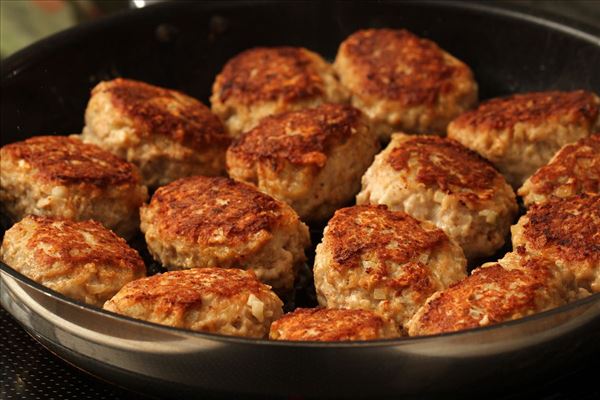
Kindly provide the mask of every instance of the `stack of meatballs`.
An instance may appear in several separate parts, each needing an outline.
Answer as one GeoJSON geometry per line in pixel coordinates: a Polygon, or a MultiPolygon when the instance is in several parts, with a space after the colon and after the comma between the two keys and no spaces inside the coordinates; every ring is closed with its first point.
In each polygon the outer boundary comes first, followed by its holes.
{"type": "Polygon", "coordinates": [[[99,83],[93,90],[85,113],[85,127],[80,135],[35,137],[1,147],[0,200],[3,212],[16,223],[5,233],[0,252],[0,260],[32,279],[70,298],[138,319],[197,331],[276,340],[327,341],[365,340],[437,334],[499,323],[544,311],[600,291],[600,134],[599,97],[588,91],[522,93],[478,103],[478,86],[469,67],[434,43],[404,30],[369,29],[356,32],[341,43],[333,65],[308,49],[292,47],[251,48],[231,58],[216,77],[210,98],[211,108],[178,91],[120,78],[99,83]],[[311,260],[318,308],[298,308],[284,315],[283,306],[311,260]],[[127,243],[142,231],[149,254],[167,271],[149,276],[142,257],[127,243]],[[309,228],[323,230],[313,258],[309,228]],[[515,192],[522,198],[522,217],[515,192]]]}

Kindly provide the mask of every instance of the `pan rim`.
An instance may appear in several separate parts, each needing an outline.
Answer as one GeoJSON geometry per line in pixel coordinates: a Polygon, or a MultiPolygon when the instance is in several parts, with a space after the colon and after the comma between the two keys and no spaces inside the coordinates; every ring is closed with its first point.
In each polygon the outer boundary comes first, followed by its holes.
{"type": "Polygon", "coordinates": [[[109,319],[153,329],[167,333],[174,333],[188,335],[196,338],[228,343],[247,345],[276,346],[288,347],[339,348],[390,347],[406,344],[436,340],[442,340],[459,335],[475,335],[483,332],[496,331],[559,315],[582,307],[591,304],[600,304],[600,293],[595,293],[567,304],[517,319],[503,322],[496,324],[484,326],[452,332],[448,332],[432,335],[411,337],[407,336],[385,339],[337,342],[299,341],[259,339],[222,335],[213,333],[189,330],[159,324],[122,315],[89,305],[56,292],[36,282],[0,261],[0,271],[6,273],[18,282],[68,305],[109,319]]]}

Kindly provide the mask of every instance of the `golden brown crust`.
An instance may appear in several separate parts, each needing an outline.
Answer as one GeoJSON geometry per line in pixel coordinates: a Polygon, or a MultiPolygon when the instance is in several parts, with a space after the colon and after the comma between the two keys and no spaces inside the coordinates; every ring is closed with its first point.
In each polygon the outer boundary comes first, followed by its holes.
{"type": "Polygon", "coordinates": [[[315,165],[320,168],[324,167],[332,147],[339,143],[343,143],[353,134],[362,118],[362,112],[349,105],[325,104],[315,108],[285,113],[263,119],[259,125],[236,140],[228,150],[233,155],[248,162],[269,160],[275,163],[279,160],[285,160],[298,165],[315,165]]]}
{"type": "Polygon", "coordinates": [[[214,268],[196,268],[188,270],[173,271],[148,277],[131,282],[124,287],[125,296],[118,300],[133,303],[155,303],[154,313],[161,314],[171,312],[175,308],[188,310],[200,306],[204,297],[210,294],[224,298],[229,298],[244,292],[248,293],[257,294],[268,290],[268,286],[261,283],[256,277],[252,271],[246,271],[238,269],[214,268]]]}
{"type": "Polygon", "coordinates": [[[439,96],[454,90],[453,80],[466,76],[471,77],[472,73],[465,64],[448,61],[444,52],[432,41],[420,38],[406,30],[378,29],[369,29],[356,32],[347,38],[341,46],[340,52],[352,61],[359,81],[358,85],[364,93],[397,101],[406,106],[427,104],[432,105],[438,101],[439,96]]]}
{"type": "Polygon", "coordinates": [[[97,222],[90,220],[76,222],[71,220],[28,215],[6,231],[0,250],[0,259],[13,268],[37,282],[68,297],[94,305],[100,306],[120,290],[122,286],[131,281],[146,276],[146,270],[143,260],[135,250],[129,247],[126,241],[97,222]]]}
{"type": "Polygon", "coordinates": [[[594,125],[599,113],[599,106],[597,98],[590,92],[579,90],[578,91],[566,92],[553,91],[518,94],[502,98],[497,98],[481,103],[476,110],[465,112],[452,122],[453,129],[463,129],[467,128],[503,130],[524,122],[535,124],[545,122],[549,119],[559,119],[566,118],[573,122],[580,122],[590,127],[594,125]]]}
{"type": "Polygon", "coordinates": [[[385,205],[361,205],[338,210],[328,224],[327,234],[330,238],[331,253],[334,261],[333,267],[339,269],[360,268],[361,256],[366,253],[374,254],[379,261],[365,271],[376,280],[385,281],[387,286],[395,288],[399,292],[409,287],[415,290],[422,291],[428,290],[431,286],[429,269],[422,262],[415,261],[422,252],[430,250],[449,240],[442,231],[432,226],[431,229],[425,229],[422,223],[405,213],[388,210],[385,205]],[[388,265],[391,263],[401,264],[404,272],[398,279],[393,277],[388,265]],[[389,246],[391,242],[397,243],[394,247],[389,246]]]}
{"type": "Polygon", "coordinates": [[[530,179],[533,193],[537,195],[544,195],[561,198],[582,193],[591,195],[600,193],[600,134],[596,134],[586,138],[582,139],[575,143],[564,146],[554,157],[549,164],[539,169],[530,179]]]}
{"type": "Polygon", "coordinates": [[[269,48],[259,47],[244,51],[228,61],[216,80],[214,90],[221,102],[225,102],[233,97],[237,103],[250,104],[263,101],[281,100],[287,102],[316,97],[322,94],[324,82],[312,65],[314,61],[309,52],[305,48],[285,47],[279,47],[269,48]]]}
{"type": "Polygon", "coordinates": [[[531,314],[540,311],[540,296],[545,297],[544,292],[552,279],[551,269],[552,265],[540,259],[523,260],[520,268],[508,269],[499,264],[495,264],[474,270],[472,275],[447,289],[434,295],[425,305],[425,310],[424,314],[417,313],[418,334],[432,334],[446,332],[450,332],[498,323],[531,314]]]}
{"type": "Polygon", "coordinates": [[[473,151],[463,146],[455,140],[433,136],[410,136],[398,146],[394,148],[387,158],[387,162],[397,171],[407,170],[414,161],[418,164],[418,171],[415,177],[417,181],[422,183],[429,187],[435,186],[447,194],[456,194],[466,198],[479,199],[489,199],[494,197],[498,179],[502,178],[489,162],[473,151]]]}
{"type": "Polygon", "coordinates": [[[285,315],[271,325],[270,338],[278,340],[307,341],[334,341],[367,340],[382,338],[382,331],[386,323],[383,318],[373,312],[365,310],[335,309],[315,308],[311,309],[299,308],[285,315]]]}
{"type": "Polygon", "coordinates": [[[206,245],[227,243],[229,247],[241,246],[252,236],[271,232],[282,217],[282,203],[261,192],[249,185],[226,178],[197,176],[178,180],[157,190],[147,207],[154,210],[154,221],[163,237],[175,237],[193,243],[202,243],[206,245]]]}
{"type": "Polygon", "coordinates": [[[566,261],[600,261],[600,195],[589,196],[584,194],[564,200],[551,201],[540,205],[533,205],[526,214],[527,221],[524,226],[523,235],[527,243],[527,247],[535,251],[553,248],[554,256],[566,261]]]}
{"type": "Polygon", "coordinates": [[[125,268],[141,274],[145,274],[145,265],[137,251],[128,246],[127,242],[97,222],[92,220],[77,222],[65,219],[36,216],[25,217],[35,221],[37,226],[34,234],[26,247],[31,251],[38,267],[50,267],[59,262],[63,265],[61,273],[68,275],[67,270],[71,270],[87,264],[106,265],[113,265],[117,261],[121,268],[125,268]],[[103,251],[89,251],[90,243],[86,235],[93,237],[94,245],[103,251]],[[54,250],[50,252],[44,247],[49,246],[54,250]],[[40,246],[42,242],[46,246],[40,246]]]}
{"type": "Polygon", "coordinates": [[[126,285],[112,298],[104,304],[104,309],[135,318],[174,327],[229,335],[259,338],[267,337],[272,322],[282,315],[282,302],[267,286],[261,283],[252,272],[237,269],[215,268],[194,268],[188,270],[168,272],[132,282],[126,285]]]}
{"type": "Polygon", "coordinates": [[[227,146],[230,140],[219,118],[211,112],[209,108],[197,100],[182,93],[133,80],[118,78],[111,81],[101,83],[93,89],[92,96],[102,93],[109,95],[116,110],[133,119],[136,131],[140,135],[162,135],[168,137],[177,142],[195,149],[202,150],[210,145],[227,146]]]}
{"type": "Polygon", "coordinates": [[[123,184],[139,184],[141,179],[138,170],[131,164],[92,144],[85,144],[77,139],[61,136],[36,136],[24,141],[10,144],[1,148],[2,157],[9,157],[16,160],[22,160],[35,169],[35,175],[41,180],[67,185],[88,184],[100,187],[123,184]]]}

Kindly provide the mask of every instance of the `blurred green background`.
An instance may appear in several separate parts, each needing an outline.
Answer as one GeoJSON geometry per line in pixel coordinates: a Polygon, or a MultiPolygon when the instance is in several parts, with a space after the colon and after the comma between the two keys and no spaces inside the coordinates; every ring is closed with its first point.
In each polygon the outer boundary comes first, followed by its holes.
{"type": "Polygon", "coordinates": [[[0,56],[4,58],[26,46],[40,39],[79,23],[98,18],[120,10],[127,9],[134,6],[134,2],[126,0],[73,0],[69,1],[63,0],[0,0],[0,56]]]}
{"type": "MultiPolygon", "coordinates": [[[[158,0],[6,0],[0,0],[0,55],[3,59],[18,50],[46,36],[79,23],[98,18],[122,10],[139,7],[153,3],[158,0]]],[[[568,17],[600,28],[600,0],[529,0],[489,1],[509,7],[529,8],[534,12],[541,10],[568,17]]]]}

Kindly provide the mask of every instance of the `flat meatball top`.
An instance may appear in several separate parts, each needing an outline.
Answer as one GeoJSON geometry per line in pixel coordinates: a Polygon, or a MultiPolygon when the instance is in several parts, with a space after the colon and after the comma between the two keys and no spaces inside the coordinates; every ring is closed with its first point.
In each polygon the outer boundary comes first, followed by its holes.
{"type": "Polygon", "coordinates": [[[22,161],[31,168],[38,180],[65,185],[87,184],[99,187],[124,184],[140,184],[141,180],[138,170],[134,165],[92,144],[86,144],[77,139],[61,136],[36,136],[21,142],[14,143],[4,146],[1,150],[2,156],[11,158],[20,165],[22,161]]]}
{"type": "Polygon", "coordinates": [[[493,99],[480,104],[477,109],[463,113],[452,122],[452,129],[487,129],[502,130],[511,128],[520,123],[527,123],[537,125],[551,121],[559,121],[583,124],[589,128],[594,125],[599,115],[600,99],[591,92],[580,90],[569,92],[552,91],[517,94],[506,97],[493,99]]]}
{"type": "Polygon", "coordinates": [[[227,146],[230,140],[219,118],[211,112],[209,108],[197,100],[182,93],[133,80],[119,78],[114,80],[100,83],[92,90],[92,96],[102,94],[108,95],[113,105],[117,110],[133,120],[134,127],[138,135],[162,135],[189,147],[201,150],[210,145],[227,146]]]}
{"type": "Polygon", "coordinates": [[[370,29],[359,31],[351,35],[342,43],[338,57],[343,56],[351,62],[356,81],[354,91],[397,101],[407,106],[426,104],[431,106],[435,104],[440,96],[455,89],[454,79],[472,79],[472,72],[468,67],[445,52],[434,42],[417,36],[406,30],[380,29],[370,29]]]}
{"type": "Polygon", "coordinates": [[[246,271],[239,269],[211,268],[196,268],[188,270],[174,271],[155,275],[128,283],[112,301],[118,302],[121,297],[132,303],[155,303],[156,312],[163,310],[166,314],[174,307],[181,307],[188,308],[201,306],[208,296],[214,295],[223,298],[230,298],[245,293],[259,295],[264,292],[269,292],[268,287],[260,282],[251,271],[246,271]]]}
{"type": "Polygon", "coordinates": [[[430,272],[425,265],[429,254],[445,244],[449,243],[449,239],[443,231],[430,224],[419,221],[402,211],[389,211],[385,205],[361,205],[341,209],[336,212],[326,228],[325,236],[330,247],[333,261],[332,267],[338,269],[361,269],[377,281],[381,281],[398,291],[408,288],[425,291],[431,287],[430,272]]]}
{"type": "Polygon", "coordinates": [[[236,140],[229,149],[230,153],[247,161],[270,160],[274,161],[285,160],[298,165],[314,165],[320,168],[324,167],[331,149],[336,145],[344,142],[361,127],[367,129],[361,112],[351,106],[331,104],[325,104],[315,108],[285,113],[263,119],[259,125],[236,140]]]}
{"type": "Polygon", "coordinates": [[[271,232],[286,220],[298,219],[295,213],[284,203],[280,202],[261,192],[252,186],[226,178],[216,178],[197,176],[178,180],[157,190],[146,208],[153,211],[153,223],[157,225],[159,233],[168,237],[175,237],[193,243],[201,243],[206,246],[221,246],[226,245],[230,247],[242,246],[255,241],[261,242],[271,237],[271,232]]]}
{"type": "Polygon", "coordinates": [[[414,170],[415,180],[429,187],[435,187],[447,194],[453,194],[470,201],[491,199],[495,196],[497,184],[506,183],[502,177],[489,162],[473,151],[463,146],[455,140],[433,136],[417,136],[399,135],[393,137],[392,143],[394,147],[387,157],[387,163],[397,171],[405,171],[414,170]]]}
{"type": "Polygon", "coordinates": [[[560,299],[553,299],[554,284],[555,278],[551,269],[552,265],[541,259],[518,260],[522,264],[519,268],[508,269],[497,263],[478,268],[473,271],[472,275],[441,292],[424,306],[425,313],[417,314],[418,320],[414,321],[419,334],[431,334],[456,331],[493,324],[521,317],[541,311],[539,304],[552,303],[560,303],[560,299]],[[546,302],[540,299],[546,297],[546,302]]]}
{"type": "Polygon", "coordinates": [[[593,194],[600,193],[600,134],[596,134],[586,138],[582,139],[575,143],[564,146],[554,157],[549,164],[542,167],[530,178],[530,182],[533,186],[532,191],[536,194],[540,194],[558,198],[563,198],[580,193],[593,194]]]}
{"type": "Polygon", "coordinates": [[[524,225],[523,235],[527,242],[527,247],[541,251],[553,249],[561,259],[572,261],[600,261],[600,195],[587,195],[583,194],[564,200],[551,201],[540,205],[533,205],[525,215],[526,221],[524,225]]]}
{"type": "Polygon", "coordinates": [[[224,103],[230,101],[246,105],[260,102],[280,100],[286,102],[317,97],[324,93],[324,83],[315,64],[317,55],[303,48],[289,47],[259,47],[244,51],[227,62],[221,73],[217,76],[213,89],[213,96],[219,101],[224,103]]]}
{"type": "MultiPolygon", "coordinates": [[[[32,269],[36,269],[38,274],[47,274],[47,280],[62,276],[76,276],[79,268],[92,264],[101,269],[107,269],[103,273],[105,280],[110,277],[108,269],[115,268],[110,274],[118,274],[120,270],[133,272],[137,275],[144,275],[146,270],[144,263],[137,251],[128,246],[126,241],[96,221],[75,221],[64,219],[29,215],[13,226],[12,230],[20,231],[20,236],[28,238],[24,249],[29,253],[27,258],[32,269]]],[[[4,242],[3,247],[11,245],[4,242]]]]}
{"type": "Polygon", "coordinates": [[[381,337],[385,322],[381,317],[371,311],[354,309],[330,309],[320,308],[306,309],[300,308],[283,316],[272,325],[270,337],[277,340],[314,341],[339,341],[376,339],[381,337]]]}

